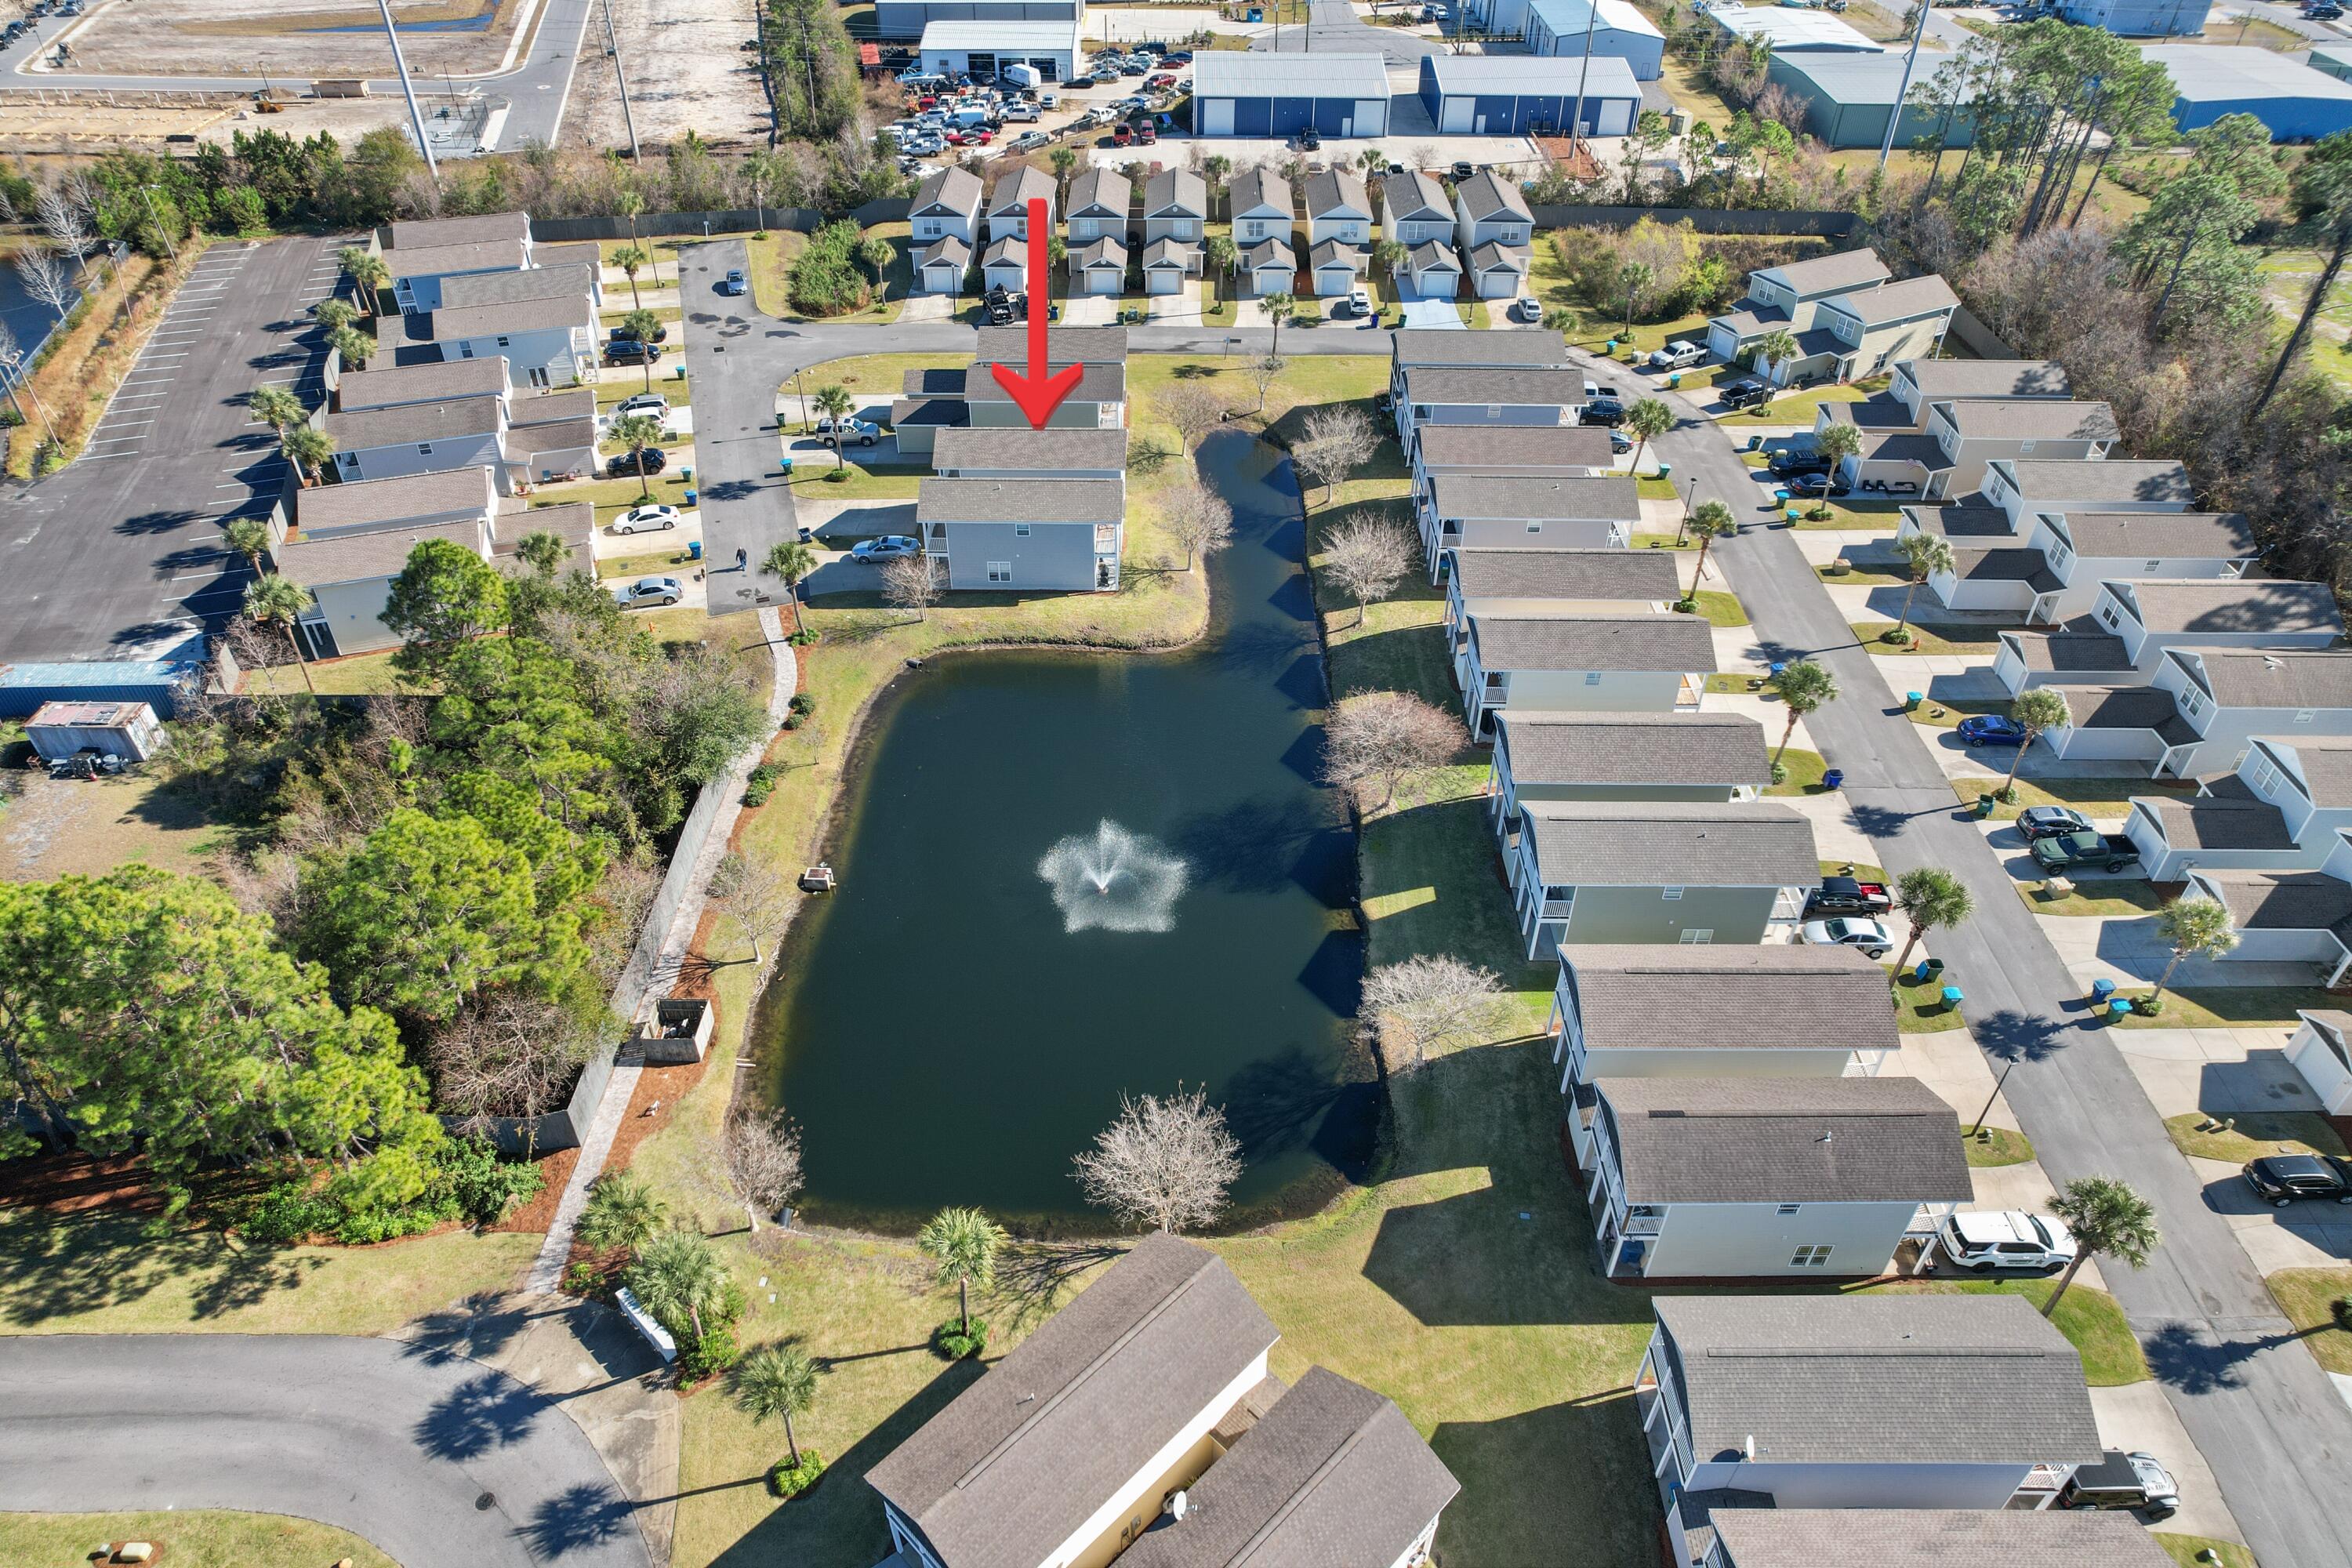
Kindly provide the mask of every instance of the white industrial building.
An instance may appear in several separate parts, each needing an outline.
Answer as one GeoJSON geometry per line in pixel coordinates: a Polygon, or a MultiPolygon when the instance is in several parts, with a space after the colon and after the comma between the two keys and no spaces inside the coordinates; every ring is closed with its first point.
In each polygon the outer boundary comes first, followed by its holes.
{"type": "Polygon", "coordinates": [[[1765,40],[1775,53],[1814,51],[1868,53],[1885,53],[1883,47],[1826,11],[1770,6],[1747,6],[1723,5],[1705,13],[1708,19],[1734,39],[1744,42],[1754,37],[1765,40]]]}
{"type": "Polygon", "coordinates": [[[1286,54],[1213,50],[1198,54],[1193,66],[1193,124],[1198,135],[1286,139],[1310,128],[1326,137],[1377,138],[1388,134],[1390,88],[1385,58],[1378,54],[1286,54]]]}
{"type": "Polygon", "coordinates": [[[1529,52],[1538,56],[1580,57],[1589,54],[1622,59],[1638,80],[1655,80],[1661,77],[1665,38],[1660,28],[1627,0],[1495,0],[1499,6],[1515,6],[1524,14],[1524,31],[1529,52]]]}
{"type": "Polygon", "coordinates": [[[1076,76],[1081,51],[1080,23],[1075,20],[942,20],[927,23],[921,34],[920,57],[924,70],[940,74],[961,72],[979,77],[993,76],[1008,65],[1025,64],[1035,68],[1046,81],[1064,81],[1076,76]]]}

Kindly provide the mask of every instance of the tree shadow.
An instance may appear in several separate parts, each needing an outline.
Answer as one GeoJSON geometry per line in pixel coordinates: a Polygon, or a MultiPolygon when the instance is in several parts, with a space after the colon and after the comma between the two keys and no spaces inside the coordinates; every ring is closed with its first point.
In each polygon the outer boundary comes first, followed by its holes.
{"type": "Polygon", "coordinates": [[[1914,818],[1948,815],[1941,807],[1912,812],[1865,803],[1849,796],[1847,802],[1850,818],[1855,827],[1873,841],[1902,837],[1914,818]]]}
{"type": "MultiPolygon", "coordinates": [[[[1662,1528],[1655,1487],[1644,1465],[1647,1452],[1630,1388],[1615,1388],[1486,1422],[1441,1421],[1430,1436],[1431,1448],[1465,1486],[1441,1519],[1436,1549],[1444,1562],[1533,1563],[1559,1559],[1558,1521],[1576,1520],[1579,1561],[1640,1564],[1658,1560],[1662,1528]]],[[[1628,1371],[1640,1354],[1637,1342],[1628,1359],[1628,1371]]]]}
{"type": "Polygon", "coordinates": [[[1276,894],[1299,880],[1297,869],[1319,837],[1336,832],[1332,824],[1318,817],[1307,798],[1296,793],[1265,792],[1238,800],[1214,811],[1197,813],[1180,820],[1169,834],[1171,845],[1185,860],[1192,881],[1232,893],[1256,895],[1276,894]]]}
{"type": "Polygon", "coordinates": [[[1279,1054],[1244,1065],[1225,1079],[1220,1096],[1229,1129],[1240,1143],[1244,1164],[1255,1164],[1293,1152],[1309,1142],[1325,1112],[1341,1098],[1345,1086],[1333,1080],[1328,1065],[1295,1046],[1279,1054]]]}
{"type": "Polygon", "coordinates": [[[2063,1020],[2007,1007],[1971,1020],[1969,1028],[1981,1050],[2002,1062],[2042,1062],[2073,1043],[2063,1020]]]}
{"type": "Polygon", "coordinates": [[[203,514],[194,509],[180,508],[165,508],[131,514],[112,526],[117,534],[131,536],[169,532],[200,520],[203,514]]]}
{"type": "Polygon", "coordinates": [[[403,1354],[433,1366],[446,1366],[460,1361],[486,1361],[509,1346],[527,1326],[530,1316],[511,1299],[498,1291],[476,1292],[449,1307],[423,1315],[413,1322],[411,1336],[404,1342],[403,1354]]]}
{"type": "Polygon", "coordinates": [[[608,1483],[583,1481],[537,1503],[529,1521],[514,1531],[537,1560],[555,1560],[572,1552],[600,1546],[633,1525],[634,1505],[608,1483]]]}
{"type": "Polygon", "coordinates": [[[486,1371],[454,1388],[418,1421],[412,1434],[416,1446],[430,1457],[460,1463],[526,1437],[548,1403],[531,1388],[497,1372],[486,1371]]]}
{"type": "Polygon", "coordinates": [[[756,480],[722,480],[701,487],[699,494],[702,499],[729,501],[744,500],[759,493],[764,487],[756,480]]]}
{"type": "Polygon", "coordinates": [[[1000,1255],[989,1300],[992,1310],[1001,1310],[1019,1323],[1039,1322],[1060,1308],[1066,1297],[1083,1277],[1125,1255],[1126,1246],[1100,1241],[1065,1242],[1020,1240],[1007,1244],[1000,1255]]]}

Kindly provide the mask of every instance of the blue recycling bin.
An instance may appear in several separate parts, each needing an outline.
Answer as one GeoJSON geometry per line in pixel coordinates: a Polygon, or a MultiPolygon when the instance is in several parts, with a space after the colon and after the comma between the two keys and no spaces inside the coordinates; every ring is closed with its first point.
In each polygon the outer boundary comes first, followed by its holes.
{"type": "Polygon", "coordinates": [[[2127,1000],[2117,998],[2110,1001],[2106,1005],[2106,1011],[2110,1021],[2118,1021],[2130,1016],[2133,1011],[2133,1005],[2127,1000]]]}
{"type": "Polygon", "coordinates": [[[1940,973],[1940,968],[1935,960],[1923,957],[1915,965],[1912,977],[1915,983],[1923,984],[1932,976],[1940,973]]]}
{"type": "Polygon", "coordinates": [[[1942,987],[1941,995],[1943,1009],[1948,1012],[1956,1009],[1964,1001],[1964,995],[1960,988],[1948,984],[1942,987]]]}
{"type": "Polygon", "coordinates": [[[2116,988],[2113,981],[2104,978],[2095,981],[2092,989],[2092,999],[2095,1009],[2104,1009],[2111,1000],[2116,988]]]}
{"type": "Polygon", "coordinates": [[[1924,696],[1920,691],[1912,690],[1906,693],[1904,707],[1906,711],[1915,711],[1920,707],[1924,696]]]}
{"type": "Polygon", "coordinates": [[[1787,664],[1783,661],[1774,661],[1769,666],[1769,674],[1772,679],[1777,679],[1786,671],[1787,664]]]}
{"type": "Polygon", "coordinates": [[[698,501],[698,489],[692,488],[688,488],[683,493],[683,501],[686,507],[691,508],[697,506],[698,501]]]}
{"type": "Polygon", "coordinates": [[[1823,777],[1823,784],[1826,789],[1834,791],[1842,786],[1844,776],[1842,769],[1832,768],[1825,771],[1823,777]]]}
{"type": "Polygon", "coordinates": [[[700,561],[703,557],[703,543],[699,541],[692,541],[688,543],[688,559],[694,561],[700,561]]]}

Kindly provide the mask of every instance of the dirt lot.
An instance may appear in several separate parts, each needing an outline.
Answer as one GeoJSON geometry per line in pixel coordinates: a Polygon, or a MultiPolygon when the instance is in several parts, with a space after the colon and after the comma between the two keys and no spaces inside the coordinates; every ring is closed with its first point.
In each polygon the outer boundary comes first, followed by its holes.
{"type": "MultiPolygon", "coordinates": [[[[75,54],[60,78],[79,72],[100,74],[250,75],[259,65],[280,78],[389,77],[393,64],[376,5],[350,0],[106,0],[65,35],[75,54]]],[[[540,0],[394,0],[394,16],[404,23],[401,42],[410,68],[417,75],[473,73],[499,69],[518,28],[536,18],[540,0]],[[461,24],[488,15],[487,26],[419,31],[415,24],[461,24]]]]}
{"type": "Polygon", "coordinates": [[[60,780],[25,771],[0,780],[0,880],[48,880],[68,874],[100,875],[125,862],[142,861],[163,869],[184,872],[205,869],[222,829],[177,795],[159,789],[152,777],[124,777],[91,781],[60,780]]]}
{"type": "MultiPolygon", "coordinates": [[[[629,79],[630,99],[640,144],[648,153],[679,139],[689,127],[712,145],[764,145],[767,108],[753,54],[739,47],[758,34],[752,0],[718,0],[690,8],[648,0],[612,0],[613,22],[629,79]]],[[[601,17],[593,17],[560,134],[567,145],[626,148],[628,141],[610,60],[604,54],[601,17]]]]}

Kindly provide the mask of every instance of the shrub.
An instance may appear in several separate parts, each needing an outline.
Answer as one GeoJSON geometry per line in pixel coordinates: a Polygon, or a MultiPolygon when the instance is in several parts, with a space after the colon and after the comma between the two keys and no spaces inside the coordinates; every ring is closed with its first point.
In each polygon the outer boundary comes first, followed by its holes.
{"type": "Polygon", "coordinates": [[[830,483],[846,483],[852,475],[845,467],[837,467],[823,474],[824,481],[830,483]]]}
{"type": "Polygon", "coordinates": [[[762,763],[755,767],[748,776],[743,799],[745,805],[755,807],[764,805],[773,790],[779,771],[773,764],[762,763]]]}
{"type": "Polygon", "coordinates": [[[789,700],[789,708],[792,712],[804,717],[814,713],[816,704],[814,694],[804,691],[794,692],[789,700]]]}
{"type": "Polygon", "coordinates": [[[845,314],[863,308],[871,297],[871,285],[856,254],[863,236],[856,223],[841,220],[820,226],[792,263],[786,276],[789,300],[795,310],[808,316],[830,316],[845,314]]]}
{"type": "Polygon", "coordinates": [[[812,1488],[824,1472],[824,1462],[820,1453],[813,1447],[803,1449],[800,1462],[796,1467],[788,1459],[779,1460],[769,1473],[769,1483],[772,1490],[777,1497],[787,1500],[812,1488]]]}
{"type": "Polygon", "coordinates": [[[931,1335],[931,1347],[934,1352],[951,1362],[978,1357],[985,1349],[988,1338],[987,1325],[984,1320],[975,1317],[971,1320],[969,1332],[965,1331],[961,1320],[950,1320],[939,1325],[931,1335]]]}
{"type": "Polygon", "coordinates": [[[592,1266],[583,1262],[572,1264],[565,1271],[562,1280],[562,1289],[565,1293],[577,1297],[587,1298],[602,1296],[605,1282],[603,1276],[592,1266]]]}
{"type": "Polygon", "coordinates": [[[1776,785],[1785,784],[1788,777],[1788,770],[1784,763],[1775,762],[1770,765],[1770,783],[1776,785]]]}
{"type": "Polygon", "coordinates": [[[314,1234],[330,1232],[341,1218],[340,1209],[302,1182],[288,1182],[269,1189],[237,1226],[240,1235],[249,1241],[274,1246],[290,1245],[314,1234]]]}
{"type": "Polygon", "coordinates": [[[440,1196],[473,1225],[486,1227],[502,1219],[512,1205],[538,1194],[544,1180],[536,1163],[501,1161],[491,1144],[480,1138],[453,1141],[441,1160],[440,1172],[427,1195],[428,1203],[440,1196]]]}
{"type": "Polygon", "coordinates": [[[2133,1004],[2133,1012],[2147,1016],[2159,1016],[2163,1009],[2162,998],[2152,996],[2136,999],[2133,1004]]]}
{"type": "Polygon", "coordinates": [[[2331,1303],[2331,1320],[2338,1329],[2352,1331],[2352,1295],[2336,1297],[2331,1303]]]}
{"type": "Polygon", "coordinates": [[[734,1363],[740,1354],[730,1325],[719,1325],[709,1328],[698,1338],[689,1335],[680,1340],[677,1365],[681,1377],[691,1382],[717,1374],[734,1363]]]}

